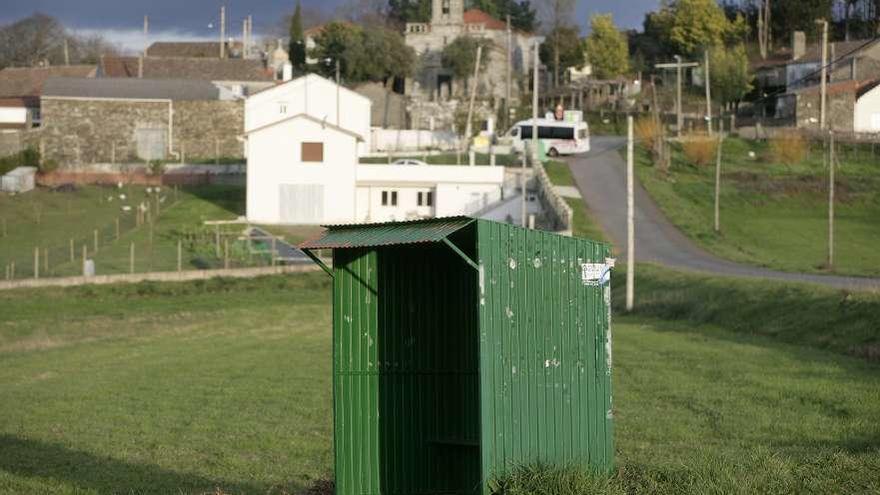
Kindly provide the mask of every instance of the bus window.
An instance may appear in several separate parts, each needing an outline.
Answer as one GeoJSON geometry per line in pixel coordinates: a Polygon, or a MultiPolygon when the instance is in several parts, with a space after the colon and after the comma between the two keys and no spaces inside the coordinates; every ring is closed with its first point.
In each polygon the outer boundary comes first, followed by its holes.
{"type": "Polygon", "coordinates": [[[520,126],[520,129],[521,139],[531,139],[532,137],[532,127],[530,126],[522,125],[524,126],[520,126]]]}
{"type": "Polygon", "coordinates": [[[574,140],[574,127],[551,127],[552,133],[552,138],[562,140],[574,140]]]}

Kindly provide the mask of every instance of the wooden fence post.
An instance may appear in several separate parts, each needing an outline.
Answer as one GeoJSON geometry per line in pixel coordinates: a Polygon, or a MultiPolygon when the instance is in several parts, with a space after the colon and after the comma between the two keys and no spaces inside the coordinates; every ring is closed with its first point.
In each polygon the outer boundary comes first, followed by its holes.
{"type": "Polygon", "coordinates": [[[182,242],[179,238],[177,246],[177,271],[180,272],[182,271],[182,242]]]}
{"type": "Polygon", "coordinates": [[[34,278],[37,279],[39,278],[39,258],[40,256],[38,247],[34,247],[34,268],[33,270],[34,278]]]}
{"type": "Polygon", "coordinates": [[[69,244],[70,260],[71,264],[75,259],[75,253],[74,240],[70,239],[69,244]]]}
{"type": "Polygon", "coordinates": [[[272,239],[271,248],[271,265],[274,267],[276,264],[276,239],[273,235],[272,239]]]}
{"type": "Polygon", "coordinates": [[[135,244],[133,240],[130,244],[130,250],[129,263],[130,273],[133,274],[135,266],[134,262],[135,258],[135,244]]]}
{"type": "Polygon", "coordinates": [[[83,273],[85,269],[85,265],[87,258],[87,253],[88,255],[87,249],[87,245],[83,243],[82,250],[82,259],[83,273]]]}
{"type": "Polygon", "coordinates": [[[94,252],[97,253],[99,248],[98,231],[96,228],[93,232],[94,242],[94,252]]]}
{"type": "Polygon", "coordinates": [[[229,243],[228,238],[224,240],[224,267],[225,269],[229,269],[229,243]]]}
{"type": "Polygon", "coordinates": [[[10,265],[10,277],[11,279],[15,279],[15,270],[16,266],[15,265],[15,261],[12,261],[10,265]]]}
{"type": "Polygon", "coordinates": [[[220,240],[219,225],[215,225],[215,244],[216,256],[219,257],[221,253],[220,252],[220,240]]]}

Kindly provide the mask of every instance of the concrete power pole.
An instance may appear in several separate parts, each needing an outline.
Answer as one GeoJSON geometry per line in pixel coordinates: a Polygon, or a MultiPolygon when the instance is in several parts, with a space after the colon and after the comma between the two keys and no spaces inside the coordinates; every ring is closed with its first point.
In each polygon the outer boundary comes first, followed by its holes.
{"type": "Polygon", "coordinates": [[[221,6],[220,9],[220,57],[221,59],[225,58],[225,33],[226,15],[226,11],[225,6],[221,6]]]}
{"type": "Polygon", "coordinates": [[[829,133],[830,147],[829,172],[829,196],[828,219],[828,259],[827,263],[829,269],[833,269],[834,257],[834,206],[835,184],[835,171],[836,159],[834,133],[833,131],[829,133]]]}
{"type": "Polygon", "coordinates": [[[63,42],[63,49],[64,55],[65,65],[68,66],[70,65],[69,50],[69,43],[67,38],[65,38],[63,42]]]}
{"type": "MultiPolygon", "coordinates": [[[[472,122],[473,112],[478,84],[478,80],[482,51],[482,45],[478,45],[476,51],[475,64],[470,94],[466,126],[465,134],[464,138],[468,144],[468,150],[470,147],[470,138],[472,131],[472,122]]],[[[337,64],[337,85],[338,83],[338,66],[337,64]]]]}
{"type": "Polygon", "coordinates": [[[626,311],[632,311],[634,304],[634,271],[635,269],[634,228],[634,131],[633,116],[628,114],[627,121],[628,126],[627,141],[627,264],[626,287],[626,311]]]}
{"type": "Polygon", "coordinates": [[[511,68],[512,60],[511,62],[512,53],[511,55],[512,42],[511,19],[509,13],[506,17],[506,31],[507,39],[506,62],[506,98],[504,108],[506,112],[504,118],[505,127],[509,127],[510,115],[511,87],[511,68]]]}
{"type": "Polygon", "coordinates": [[[712,136],[713,132],[712,123],[711,87],[709,54],[709,50],[707,47],[704,53],[704,78],[706,105],[706,114],[708,135],[712,136]]]}
{"type": "MultiPolygon", "coordinates": [[[[721,176],[722,154],[722,150],[724,135],[723,129],[719,129],[719,134],[717,143],[716,158],[715,183],[714,206],[714,228],[715,232],[720,232],[720,190],[721,176]]],[[[723,128],[723,120],[722,123],[723,128]]]]}
{"type": "Polygon", "coordinates": [[[821,51],[822,55],[821,70],[821,75],[820,90],[821,94],[820,109],[820,129],[826,129],[827,109],[827,85],[828,41],[828,22],[825,20],[818,20],[816,23],[822,25],[822,47],[821,51]]]}
{"type": "Polygon", "coordinates": [[[143,22],[143,33],[145,37],[148,36],[149,32],[149,19],[148,15],[144,15],[143,22]]]}
{"type": "MultiPolygon", "coordinates": [[[[538,127],[537,120],[538,116],[539,94],[539,66],[540,62],[539,53],[540,40],[536,39],[534,44],[533,65],[532,112],[532,134],[529,147],[524,149],[524,155],[531,152],[533,157],[537,157],[538,137],[538,127]]],[[[527,215],[527,210],[526,163],[525,156],[523,157],[521,178],[522,188],[521,215],[521,226],[526,227],[528,222],[527,215]]]]}
{"type": "Polygon", "coordinates": [[[682,104],[682,65],[680,56],[676,55],[675,57],[676,63],[676,118],[677,136],[681,138],[683,125],[682,104]]]}

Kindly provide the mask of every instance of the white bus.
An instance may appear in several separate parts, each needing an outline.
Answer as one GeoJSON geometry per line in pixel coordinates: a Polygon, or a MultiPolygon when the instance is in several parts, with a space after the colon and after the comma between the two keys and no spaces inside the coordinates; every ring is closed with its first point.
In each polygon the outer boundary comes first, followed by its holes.
{"type": "MultiPolygon", "coordinates": [[[[588,124],[581,120],[574,121],[547,119],[537,119],[538,131],[538,137],[544,144],[544,148],[547,154],[553,157],[560,155],[583,153],[590,151],[590,138],[588,124]]],[[[513,148],[519,152],[524,150],[524,140],[532,140],[533,119],[518,122],[508,131],[507,137],[511,139],[513,148]]]]}

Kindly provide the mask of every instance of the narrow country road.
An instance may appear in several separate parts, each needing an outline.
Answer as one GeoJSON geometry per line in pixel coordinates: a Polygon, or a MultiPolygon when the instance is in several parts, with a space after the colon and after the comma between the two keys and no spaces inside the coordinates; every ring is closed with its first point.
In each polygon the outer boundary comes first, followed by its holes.
{"type": "MultiPolygon", "coordinates": [[[[651,262],[670,267],[705,272],[720,275],[762,278],[816,283],[832,287],[851,289],[880,289],[880,279],[784,272],[736,263],[721,259],[707,252],[690,240],[672,224],[660,210],[658,206],[637,181],[635,191],[635,219],[636,231],[635,254],[638,261],[651,262]]],[[[621,258],[625,258],[626,234],[626,177],[625,162],[618,150],[625,149],[625,138],[616,137],[594,136],[591,140],[592,149],[589,153],[568,159],[567,161],[584,199],[593,215],[619,251],[621,258]]]]}

